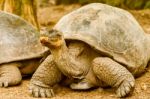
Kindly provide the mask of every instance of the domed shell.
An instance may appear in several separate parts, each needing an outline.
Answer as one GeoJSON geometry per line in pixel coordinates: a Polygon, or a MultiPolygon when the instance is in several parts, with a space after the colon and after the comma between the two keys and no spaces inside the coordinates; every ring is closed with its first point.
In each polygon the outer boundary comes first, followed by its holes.
{"type": "Polygon", "coordinates": [[[42,56],[47,49],[41,45],[39,41],[39,37],[40,33],[30,24],[26,22],[26,21],[19,17],[15,15],[0,11],[0,64],[15,61],[28,59],[35,58],[42,57],[42,56]]]}
{"type": "Polygon", "coordinates": [[[65,39],[72,40],[79,40],[84,42],[88,44],[99,52],[107,56],[112,58],[117,61],[127,66],[128,68],[133,69],[137,67],[143,66],[144,69],[147,64],[148,60],[147,52],[147,48],[148,48],[146,36],[142,28],[130,13],[124,10],[118,8],[103,4],[99,3],[94,3],[82,7],[68,14],[61,18],[54,28],[55,29],[62,32],[64,35],[65,39]]]}

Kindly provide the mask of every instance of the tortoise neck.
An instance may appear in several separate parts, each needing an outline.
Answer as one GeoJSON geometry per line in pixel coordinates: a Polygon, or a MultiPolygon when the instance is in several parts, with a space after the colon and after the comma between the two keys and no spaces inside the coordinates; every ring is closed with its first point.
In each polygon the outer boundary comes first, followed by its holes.
{"type": "Polygon", "coordinates": [[[83,78],[83,76],[81,75],[83,72],[84,71],[80,71],[84,69],[81,67],[85,67],[83,65],[77,62],[76,61],[74,56],[73,56],[69,53],[69,49],[66,45],[65,40],[63,44],[61,47],[62,48],[51,50],[51,52],[54,58],[55,63],[57,64],[57,68],[66,76],[70,78],[71,76],[71,78],[74,77],[72,78],[76,77],[74,78],[79,79],[83,78]]]}
{"type": "Polygon", "coordinates": [[[66,56],[68,53],[68,49],[66,45],[65,40],[63,44],[60,48],[58,48],[50,49],[53,56],[56,62],[58,60],[63,56],[66,56]]]}

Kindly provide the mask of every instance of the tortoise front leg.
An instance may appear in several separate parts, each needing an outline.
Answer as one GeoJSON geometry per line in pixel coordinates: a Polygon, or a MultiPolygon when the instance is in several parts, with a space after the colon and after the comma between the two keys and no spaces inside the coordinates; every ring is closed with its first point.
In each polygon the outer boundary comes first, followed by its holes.
{"type": "Polygon", "coordinates": [[[123,97],[127,95],[131,90],[134,86],[135,82],[135,80],[132,74],[124,67],[113,60],[109,58],[103,57],[105,58],[100,57],[102,58],[98,58],[94,59],[93,64],[93,71],[95,75],[96,75],[99,80],[101,80],[112,87],[118,88],[116,92],[118,97],[123,97]]]}
{"type": "Polygon", "coordinates": [[[61,81],[62,77],[62,73],[57,69],[57,65],[56,67],[54,60],[53,62],[53,56],[51,55],[49,55],[38,68],[35,73],[34,73],[30,82],[29,90],[31,94],[35,97],[53,97],[54,95],[53,88],[52,90],[53,85],[54,85],[61,81]]]}
{"type": "Polygon", "coordinates": [[[16,85],[20,83],[21,83],[22,78],[21,73],[18,67],[22,64],[20,63],[16,63],[18,62],[14,63],[8,63],[0,65],[0,87],[6,87],[16,85]]]}

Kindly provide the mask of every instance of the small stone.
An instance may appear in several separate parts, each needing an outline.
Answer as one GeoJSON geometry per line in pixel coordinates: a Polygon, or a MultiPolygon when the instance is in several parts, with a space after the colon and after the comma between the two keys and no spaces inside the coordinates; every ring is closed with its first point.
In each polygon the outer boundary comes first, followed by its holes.
{"type": "Polygon", "coordinates": [[[115,97],[115,95],[108,95],[111,97],[115,97]]]}
{"type": "Polygon", "coordinates": [[[103,91],[103,88],[98,88],[98,91],[101,92],[103,91]]]}
{"type": "Polygon", "coordinates": [[[141,91],[141,89],[140,88],[136,88],[135,91],[135,93],[140,93],[141,91]]]}
{"type": "Polygon", "coordinates": [[[147,85],[146,84],[142,84],[141,87],[142,90],[147,90],[147,85]]]}

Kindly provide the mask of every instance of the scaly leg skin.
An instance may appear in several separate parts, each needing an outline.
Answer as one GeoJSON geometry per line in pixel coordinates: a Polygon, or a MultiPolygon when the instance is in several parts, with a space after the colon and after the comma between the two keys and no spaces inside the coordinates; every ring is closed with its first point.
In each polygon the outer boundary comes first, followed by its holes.
{"type": "Polygon", "coordinates": [[[93,60],[93,70],[95,74],[98,78],[99,79],[103,81],[107,84],[118,89],[117,90],[116,92],[118,97],[124,97],[128,94],[130,93],[131,89],[133,89],[135,82],[135,80],[132,74],[124,67],[118,63],[109,58],[105,58],[107,57],[103,58],[97,58],[93,60]]]}
{"type": "Polygon", "coordinates": [[[6,87],[16,85],[20,83],[21,83],[22,77],[19,69],[18,66],[22,64],[20,63],[9,63],[1,65],[0,66],[0,87],[6,87]]]}
{"type": "Polygon", "coordinates": [[[61,73],[57,68],[57,66],[56,66],[54,61],[53,60],[53,56],[51,55],[49,55],[38,68],[35,73],[34,73],[30,82],[29,91],[34,97],[53,97],[54,95],[53,88],[52,90],[53,85],[54,85],[60,82],[62,78],[62,74],[61,73]]]}

